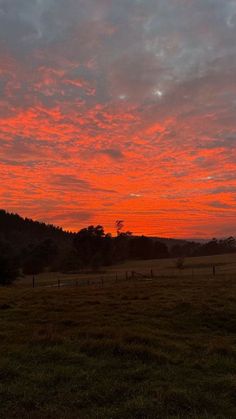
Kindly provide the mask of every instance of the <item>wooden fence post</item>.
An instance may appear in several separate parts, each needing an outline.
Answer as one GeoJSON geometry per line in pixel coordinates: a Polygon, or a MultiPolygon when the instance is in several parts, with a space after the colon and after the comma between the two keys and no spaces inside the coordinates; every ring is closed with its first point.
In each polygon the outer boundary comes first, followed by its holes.
{"type": "Polygon", "coordinates": [[[150,275],[152,279],[154,277],[153,270],[151,268],[150,275]]]}

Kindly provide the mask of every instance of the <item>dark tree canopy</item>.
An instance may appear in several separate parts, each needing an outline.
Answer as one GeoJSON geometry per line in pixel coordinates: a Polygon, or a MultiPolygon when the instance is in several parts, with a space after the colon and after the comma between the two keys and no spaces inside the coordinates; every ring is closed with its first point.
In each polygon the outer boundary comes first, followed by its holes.
{"type": "Polygon", "coordinates": [[[78,257],[81,261],[83,266],[89,266],[97,270],[100,266],[105,265],[112,263],[112,239],[110,234],[105,234],[103,227],[100,225],[94,226],[92,225],[88,227],[81,230],[75,235],[74,240],[74,245],[78,253],[78,257]]]}
{"type": "Polygon", "coordinates": [[[8,285],[15,281],[19,275],[19,271],[15,260],[11,259],[6,256],[0,255],[0,285],[8,285]]]}
{"type": "Polygon", "coordinates": [[[77,233],[64,232],[61,228],[20,217],[16,214],[10,214],[0,209],[0,282],[5,284],[13,281],[17,277],[19,269],[26,274],[37,274],[47,269],[66,272],[71,271],[76,271],[87,268],[97,271],[101,267],[121,262],[128,259],[158,259],[170,257],[178,258],[219,254],[236,252],[236,241],[234,237],[219,240],[215,238],[205,243],[190,242],[185,240],[160,239],[143,236],[134,236],[130,231],[122,231],[125,223],[121,220],[116,220],[117,237],[106,234],[102,225],[91,225],[82,229],[77,233]]]}

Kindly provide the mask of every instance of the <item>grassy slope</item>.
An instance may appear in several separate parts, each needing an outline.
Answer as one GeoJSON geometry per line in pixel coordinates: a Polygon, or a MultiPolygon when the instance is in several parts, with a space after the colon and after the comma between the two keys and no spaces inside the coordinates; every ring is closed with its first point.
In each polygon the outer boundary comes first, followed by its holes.
{"type": "Polygon", "coordinates": [[[236,283],[234,274],[214,279],[206,279],[184,275],[178,278],[160,278],[150,282],[132,282],[107,285],[102,289],[97,286],[55,289],[32,289],[21,286],[0,290],[0,417],[5,418],[110,418],[206,418],[236,418],[236,283]]]}

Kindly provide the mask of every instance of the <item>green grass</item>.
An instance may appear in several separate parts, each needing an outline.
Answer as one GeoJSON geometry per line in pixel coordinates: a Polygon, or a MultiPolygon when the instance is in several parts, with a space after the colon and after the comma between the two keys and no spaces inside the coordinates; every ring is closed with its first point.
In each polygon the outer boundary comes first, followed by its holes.
{"type": "Polygon", "coordinates": [[[50,288],[29,288],[26,284],[0,290],[0,418],[12,418],[96,418],[100,419],[167,418],[236,418],[236,283],[234,275],[219,275],[214,280],[185,274],[177,278],[157,278],[150,282],[134,281],[106,284],[103,289],[97,285],[88,287],[50,288]]]}

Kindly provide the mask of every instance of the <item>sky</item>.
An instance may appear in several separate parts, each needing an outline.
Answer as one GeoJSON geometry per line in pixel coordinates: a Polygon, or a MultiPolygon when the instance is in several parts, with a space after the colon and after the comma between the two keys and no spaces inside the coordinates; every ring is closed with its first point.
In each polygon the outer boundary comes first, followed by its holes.
{"type": "Polygon", "coordinates": [[[107,231],[113,232],[116,219],[124,220],[124,229],[134,233],[154,236],[204,238],[236,235],[236,0],[0,0],[0,207],[23,216],[58,225],[68,230],[76,231],[91,224],[102,224],[107,231]]]}

